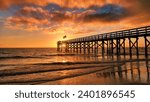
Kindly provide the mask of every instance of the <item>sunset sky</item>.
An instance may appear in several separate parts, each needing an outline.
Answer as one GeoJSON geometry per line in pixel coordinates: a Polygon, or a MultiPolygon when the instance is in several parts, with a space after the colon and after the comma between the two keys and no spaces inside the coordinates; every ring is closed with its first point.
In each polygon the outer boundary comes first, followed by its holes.
{"type": "Polygon", "coordinates": [[[56,42],[62,39],[65,34],[69,40],[70,39],[83,36],[92,35],[118,30],[137,27],[145,26],[150,25],[150,0],[0,0],[0,48],[9,47],[56,47],[56,42]]]}

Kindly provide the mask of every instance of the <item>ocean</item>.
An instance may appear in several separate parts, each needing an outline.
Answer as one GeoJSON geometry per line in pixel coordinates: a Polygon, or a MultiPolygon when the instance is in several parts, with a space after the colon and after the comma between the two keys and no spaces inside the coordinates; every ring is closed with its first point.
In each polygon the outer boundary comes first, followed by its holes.
{"type": "Polygon", "coordinates": [[[144,48],[140,48],[139,51],[140,54],[137,58],[135,50],[133,53],[132,59],[127,52],[126,56],[122,55],[118,56],[115,55],[111,56],[106,56],[102,57],[101,52],[98,52],[98,55],[92,54],[81,54],[73,53],[57,52],[56,48],[0,48],[0,84],[5,85],[38,85],[93,85],[113,85],[120,84],[118,85],[127,84],[150,84],[150,78],[149,74],[150,70],[150,62],[149,55],[146,59],[144,53],[144,48]]]}

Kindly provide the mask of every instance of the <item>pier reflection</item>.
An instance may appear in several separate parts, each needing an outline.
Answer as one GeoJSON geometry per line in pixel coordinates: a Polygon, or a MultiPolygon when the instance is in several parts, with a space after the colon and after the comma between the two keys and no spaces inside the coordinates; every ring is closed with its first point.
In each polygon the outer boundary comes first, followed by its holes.
{"type": "MultiPolygon", "coordinates": [[[[110,68],[112,69],[107,69],[103,71],[96,73],[96,76],[100,78],[102,77],[106,78],[107,81],[107,78],[117,81],[118,83],[131,84],[150,84],[150,59],[148,57],[143,59],[139,59],[137,56],[137,59],[131,59],[133,58],[121,60],[121,58],[122,57],[118,56],[117,61],[113,64],[116,65],[117,63],[117,66],[110,68]]],[[[113,56],[112,58],[114,58],[113,56]]]]}

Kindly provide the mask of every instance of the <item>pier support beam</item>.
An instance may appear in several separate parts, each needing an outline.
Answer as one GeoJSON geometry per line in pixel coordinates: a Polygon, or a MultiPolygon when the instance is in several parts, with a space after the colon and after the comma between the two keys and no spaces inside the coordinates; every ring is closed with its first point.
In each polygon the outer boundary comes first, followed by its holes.
{"type": "Polygon", "coordinates": [[[148,36],[144,36],[145,42],[145,57],[148,58],[148,47],[150,46],[150,42],[147,37],[148,36]]]}
{"type": "Polygon", "coordinates": [[[107,55],[109,55],[109,40],[106,41],[107,55]]]}
{"type": "Polygon", "coordinates": [[[90,42],[87,42],[87,46],[88,54],[90,54],[90,42]]]}
{"type": "Polygon", "coordinates": [[[78,41],[76,44],[76,49],[75,47],[76,51],[74,52],[78,53],[78,41]]]}
{"type": "Polygon", "coordinates": [[[95,41],[95,52],[94,52],[96,56],[98,53],[98,49],[99,45],[98,47],[98,41],[95,41]]]}
{"type": "Polygon", "coordinates": [[[84,54],[86,54],[86,43],[85,41],[83,45],[84,47],[83,46],[84,54]]]}
{"type": "Polygon", "coordinates": [[[69,52],[69,44],[67,43],[65,43],[65,52],[69,52]]]}
{"type": "Polygon", "coordinates": [[[132,51],[134,47],[136,50],[136,55],[139,56],[139,51],[138,42],[139,38],[137,37],[136,36],[135,41],[132,41],[130,37],[129,40],[129,49],[130,57],[132,57],[132,51]]]}
{"type": "Polygon", "coordinates": [[[116,52],[117,56],[120,55],[120,39],[116,39],[116,52]]]}
{"type": "Polygon", "coordinates": [[[116,45],[115,40],[110,41],[113,43],[111,43],[112,51],[112,57],[114,53],[114,49],[118,48],[117,47],[117,43],[116,45]]]}
{"type": "Polygon", "coordinates": [[[61,49],[61,41],[58,41],[57,44],[57,51],[59,51],[60,53],[61,49]]]}
{"type": "Polygon", "coordinates": [[[104,47],[105,44],[103,43],[105,43],[103,39],[102,41],[102,55],[104,58],[105,49],[105,45],[104,47]]]}
{"type": "Polygon", "coordinates": [[[82,43],[81,42],[79,43],[80,55],[82,52],[82,43]]]}

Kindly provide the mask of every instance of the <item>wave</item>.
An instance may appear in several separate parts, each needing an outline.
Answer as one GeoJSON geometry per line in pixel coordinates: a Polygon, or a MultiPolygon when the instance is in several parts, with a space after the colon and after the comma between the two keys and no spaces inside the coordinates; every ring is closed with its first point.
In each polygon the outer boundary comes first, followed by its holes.
{"type": "Polygon", "coordinates": [[[89,62],[59,62],[45,63],[38,63],[32,65],[68,65],[81,64],[99,64],[100,62],[91,61],[89,62]]]}
{"type": "Polygon", "coordinates": [[[11,53],[5,52],[0,52],[0,54],[9,54],[11,53]]]}
{"type": "MultiPolygon", "coordinates": [[[[45,62],[37,63],[33,63],[29,64],[31,63],[27,64],[0,64],[1,67],[6,66],[27,66],[34,65],[43,66],[58,65],[70,65],[85,64],[96,64],[107,63],[105,64],[109,63],[107,64],[112,63],[125,63],[130,62],[145,61],[150,61],[150,59],[142,58],[138,59],[134,58],[136,59],[133,58],[133,59],[128,58],[130,59],[118,60],[116,59],[112,60],[108,60],[102,61],[104,60],[100,61],[88,61],[84,62],[86,61],[74,62],[47,62],[43,63],[45,62]]],[[[41,58],[39,57],[28,57],[31,58],[41,58]]]]}
{"type": "Polygon", "coordinates": [[[83,66],[74,66],[70,67],[58,68],[44,68],[43,66],[43,69],[37,69],[40,67],[33,66],[36,68],[32,68],[31,66],[30,70],[26,69],[28,70],[24,69],[23,70],[21,69],[10,69],[6,70],[5,68],[5,70],[1,70],[0,72],[0,76],[12,76],[16,75],[31,74],[39,73],[50,72],[60,71],[73,70],[82,69],[89,68],[87,69],[91,68],[100,67],[104,67],[104,65],[94,65],[92,66],[87,65],[83,66]]]}
{"type": "Polygon", "coordinates": [[[39,56],[1,56],[0,59],[18,59],[31,58],[43,58],[39,56]]]}
{"type": "MultiPolygon", "coordinates": [[[[62,80],[62,79],[75,77],[89,74],[105,70],[113,67],[109,66],[104,66],[101,68],[92,66],[94,67],[92,68],[93,67],[85,68],[73,69],[71,70],[70,68],[70,73],[66,74],[60,74],[62,70],[63,71],[68,69],[59,70],[59,73],[58,70],[54,72],[52,72],[48,70],[44,72],[39,71],[35,73],[36,72],[28,73],[24,73],[25,76],[28,76],[37,75],[37,78],[29,79],[31,78],[22,80],[18,79],[20,80],[15,80],[10,77],[9,78],[11,79],[7,80],[4,80],[2,79],[0,82],[0,84],[14,84],[12,83],[17,84],[17,83],[20,84],[22,83],[23,84],[31,83],[29,84],[37,84],[49,81],[53,81],[62,80]],[[42,77],[42,72],[44,76],[44,73],[47,73],[47,75],[52,73],[56,75],[53,76],[52,74],[52,77],[48,77],[48,76],[44,78],[40,78],[42,77]],[[76,71],[80,69],[82,69],[85,71],[76,71]],[[88,70],[89,69],[91,70],[88,70]]],[[[11,77],[15,77],[17,78],[19,74],[18,73],[15,75],[11,77]]],[[[8,75],[7,74],[6,78],[7,79],[7,76],[10,76],[8,75]]],[[[4,78],[6,77],[3,77],[3,79],[4,78]]]]}
{"type": "Polygon", "coordinates": [[[130,59],[126,59],[118,60],[117,59],[111,60],[106,60],[102,61],[104,60],[100,61],[94,61],[80,62],[59,62],[45,63],[41,63],[31,64],[34,65],[69,65],[82,64],[96,64],[107,63],[105,64],[110,63],[124,63],[131,62],[144,61],[150,61],[150,59],[143,58],[139,59],[134,58],[136,59],[133,58],[133,59],[128,58],[130,59]]]}
{"type": "Polygon", "coordinates": [[[76,56],[76,54],[49,54],[51,55],[46,55],[32,56],[0,56],[0,59],[19,59],[32,58],[45,58],[55,56],[76,56]]]}
{"type": "Polygon", "coordinates": [[[76,56],[78,54],[69,54],[63,53],[65,54],[53,54],[41,55],[44,56],[76,56]]]}
{"type": "MultiPolygon", "coordinates": [[[[0,75],[2,78],[0,82],[0,84],[39,84],[51,81],[56,81],[68,78],[78,77],[79,76],[95,73],[103,71],[110,69],[114,68],[112,67],[121,66],[125,64],[123,63],[118,63],[120,64],[113,63],[116,61],[109,61],[105,63],[104,61],[102,62],[84,62],[82,63],[88,65],[82,65],[76,66],[78,65],[66,66],[53,66],[53,69],[51,65],[51,67],[45,66],[46,67],[42,66],[40,68],[40,65],[34,66],[27,66],[23,68],[19,69],[6,70],[0,71],[0,75]],[[61,72],[67,72],[67,74],[61,74],[61,72]],[[99,64],[93,65],[89,65],[89,64],[93,64],[97,63],[99,64]],[[45,77],[42,77],[46,75],[49,75],[45,77]],[[34,76],[32,79],[31,76],[34,76]],[[107,64],[108,63],[110,64],[107,64]],[[27,78],[24,78],[25,77],[27,78]]],[[[74,64],[80,63],[81,64],[82,62],[69,62],[71,65],[71,63],[74,64]]],[[[138,61],[133,59],[128,61],[138,61]]],[[[140,59],[140,61],[144,61],[146,59],[140,59]]],[[[48,64],[43,64],[46,65],[50,65],[48,64]]],[[[59,64],[63,64],[65,63],[61,63],[59,64]]],[[[124,61],[119,61],[122,62],[124,61]]],[[[149,58],[148,60],[150,60],[149,58]]]]}

